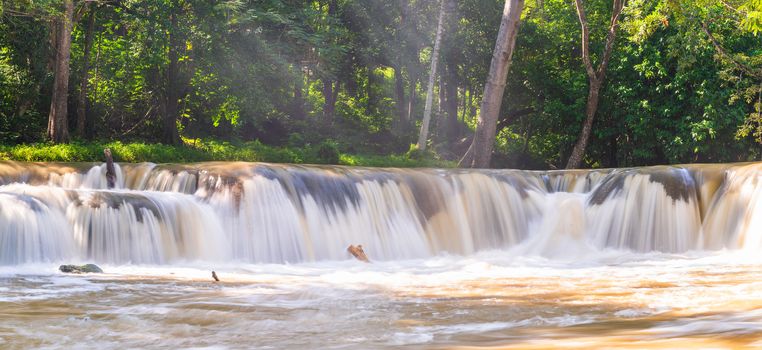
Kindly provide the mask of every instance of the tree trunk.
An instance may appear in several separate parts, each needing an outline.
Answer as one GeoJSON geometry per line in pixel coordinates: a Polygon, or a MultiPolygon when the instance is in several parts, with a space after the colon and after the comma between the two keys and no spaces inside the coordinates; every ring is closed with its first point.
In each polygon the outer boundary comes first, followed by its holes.
{"type": "Polygon", "coordinates": [[[303,120],[305,118],[304,105],[303,92],[302,94],[303,84],[303,78],[300,72],[294,84],[294,92],[292,104],[293,104],[293,113],[295,118],[299,120],[303,120]]]}
{"type": "Polygon", "coordinates": [[[456,68],[454,64],[450,63],[447,70],[445,89],[445,106],[446,122],[445,133],[446,141],[449,143],[455,142],[459,135],[458,120],[458,88],[457,84],[458,80],[457,74],[455,70],[456,68]]]}
{"type": "Polygon", "coordinates": [[[80,89],[78,98],[77,121],[77,134],[81,137],[86,137],[86,128],[87,110],[89,83],[90,56],[91,56],[95,19],[95,12],[96,8],[93,3],[90,3],[86,30],[83,56],[82,75],[82,79],[80,83],[80,89]]]}
{"type": "Polygon", "coordinates": [[[590,84],[586,110],[586,117],[581,131],[576,144],[568,161],[566,168],[569,169],[573,169],[578,168],[581,163],[591,132],[595,114],[597,111],[599,99],[599,91],[601,86],[601,82],[597,80],[591,80],[590,84]]]}
{"type": "Polygon", "coordinates": [[[170,15],[170,27],[169,36],[168,63],[166,77],[165,106],[163,116],[163,130],[162,141],[166,144],[179,144],[180,140],[177,125],[177,120],[179,113],[179,103],[180,93],[179,80],[180,68],[178,48],[182,43],[179,39],[176,32],[177,28],[177,14],[170,15]]]}
{"type": "Polygon", "coordinates": [[[332,100],[333,94],[333,81],[324,77],[323,82],[323,94],[324,98],[323,109],[323,113],[324,123],[328,124],[332,123],[334,114],[333,109],[333,104],[332,100]]]}
{"type": "Polygon", "coordinates": [[[507,78],[520,22],[520,16],[524,5],[524,0],[506,0],[501,23],[483,95],[475,134],[471,148],[472,158],[470,162],[461,161],[460,165],[475,168],[485,168],[489,166],[495,138],[497,121],[501,106],[507,78]]]}
{"type": "Polygon", "coordinates": [[[58,21],[58,26],[59,30],[56,36],[56,51],[54,84],[52,93],[47,134],[48,138],[55,143],[69,143],[68,122],[67,116],[68,88],[70,69],[69,64],[70,60],[71,38],[73,23],[73,18],[74,6],[72,0],[64,0],[64,12],[62,17],[58,21]]]}
{"type": "Polygon", "coordinates": [[[458,135],[458,87],[459,83],[455,53],[458,51],[453,48],[458,44],[454,37],[457,32],[457,24],[460,18],[458,11],[458,5],[456,0],[446,0],[447,11],[445,25],[444,42],[450,44],[445,46],[443,53],[443,59],[444,73],[442,77],[444,89],[444,96],[442,110],[444,111],[442,123],[442,131],[441,136],[446,144],[451,144],[455,142],[458,135]]]}
{"type": "Polygon", "coordinates": [[[586,117],[578,139],[567,162],[566,169],[572,169],[579,168],[582,162],[591,132],[599,101],[599,92],[605,77],[607,67],[613,48],[615,42],[618,19],[623,9],[623,0],[613,0],[613,9],[611,17],[610,24],[605,43],[604,52],[597,70],[593,67],[589,51],[589,31],[585,11],[581,0],[575,0],[575,4],[582,31],[582,59],[588,76],[589,84],[589,91],[586,109],[586,117]]]}
{"type": "Polygon", "coordinates": [[[417,89],[419,57],[419,42],[417,34],[417,24],[416,17],[411,12],[409,0],[399,0],[400,12],[400,30],[403,34],[402,47],[402,58],[408,77],[408,97],[404,120],[406,121],[404,126],[406,128],[413,123],[417,89]]]}
{"type": "Polygon", "coordinates": [[[432,53],[430,72],[427,91],[423,120],[417,144],[417,148],[421,150],[425,150],[428,136],[433,98],[433,89],[436,78],[439,52],[443,28],[443,23],[445,15],[445,11],[446,5],[445,0],[440,0],[440,8],[437,28],[434,47],[432,53]]]}
{"type": "Polygon", "coordinates": [[[369,64],[367,66],[367,73],[366,96],[367,97],[366,112],[367,115],[373,115],[376,107],[377,106],[375,94],[373,90],[373,87],[376,83],[375,65],[369,64]]]}
{"type": "Polygon", "coordinates": [[[473,87],[469,87],[468,111],[468,115],[467,115],[469,120],[473,118],[473,117],[476,113],[476,107],[474,104],[474,91],[473,87]]]}
{"type": "Polygon", "coordinates": [[[334,83],[331,79],[323,79],[323,91],[324,99],[323,110],[323,114],[325,122],[329,124],[333,123],[333,119],[335,114],[335,107],[338,94],[338,82],[334,83]]]}
{"type": "Polygon", "coordinates": [[[415,71],[411,63],[411,67],[408,68],[409,82],[409,87],[407,109],[407,115],[406,120],[408,121],[408,125],[414,124],[414,119],[415,107],[417,92],[417,80],[415,71]]]}
{"type": "Polygon", "coordinates": [[[52,50],[49,51],[53,54],[48,55],[47,59],[46,70],[55,72],[56,66],[58,49],[59,45],[59,41],[61,27],[60,25],[61,21],[60,17],[55,17],[51,19],[49,30],[48,43],[52,50]]]}
{"type": "Polygon", "coordinates": [[[446,116],[445,112],[446,102],[446,94],[445,96],[447,82],[445,77],[446,75],[442,66],[438,74],[439,78],[438,90],[437,109],[436,113],[432,113],[434,117],[430,125],[430,130],[437,130],[436,135],[431,137],[445,138],[446,132],[446,116]]]}
{"type": "Polygon", "coordinates": [[[397,130],[404,130],[408,122],[407,117],[404,81],[402,73],[402,69],[399,67],[394,67],[395,91],[395,105],[397,113],[397,130]]]}

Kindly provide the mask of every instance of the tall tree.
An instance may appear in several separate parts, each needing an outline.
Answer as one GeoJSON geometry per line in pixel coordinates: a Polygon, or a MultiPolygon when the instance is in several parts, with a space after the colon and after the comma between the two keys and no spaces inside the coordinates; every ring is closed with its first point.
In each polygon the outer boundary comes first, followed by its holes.
{"type": "Polygon", "coordinates": [[[338,58],[342,50],[333,48],[339,46],[335,41],[339,35],[335,34],[340,31],[336,28],[339,24],[337,20],[338,4],[337,0],[330,0],[328,3],[327,17],[325,20],[328,24],[321,30],[326,33],[326,39],[321,42],[319,48],[326,52],[323,59],[329,67],[325,68],[323,74],[326,75],[322,78],[323,86],[323,95],[324,99],[323,108],[323,113],[324,121],[330,125],[333,121],[340,87],[340,83],[335,77],[335,69],[340,63],[338,58]]]}
{"type": "Polygon", "coordinates": [[[71,42],[71,36],[74,18],[74,7],[73,0],[63,0],[63,6],[64,8],[62,14],[56,18],[55,23],[57,33],[55,35],[55,68],[54,83],[51,100],[50,113],[49,111],[47,134],[48,138],[55,143],[66,143],[69,141],[68,122],[67,116],[68,88],[70,69],[69,64],[70,60],[71,42]]]}
{"type": "Polygon", "coordinates": [[[437,29],[436,33],[434,46],[432,52],[431,64],[427,92],[423,119],[417,144],[417,148],[425,151],[427,143],[433,98],[433,89],[436,78],[438,59],[445,16],[446,2],[445,0],[440,0],[440,6],[437,29]]]}
{"type": "Polygon", "coordinates": [[[502,16],[501,23],[491,61],[489,73],[485,85],[473,141],[469,149],[461,160],[458,166],[476,168],[485,168],[489,166],[494,145],[496,133],[497,121],[501,106],[507,78],[509,72],[524,3],[524,0],[506,0],[502,16]]]}
{"type": "Polygon", "coordinates": [[[411,6],[410,0],[399,0],[400,12],[400,26],[399,30],[402,34],[401,57],[407,72],[408,80],[408,95],[404,121],[405,126],[414,120],[413,116],[415,111],[417,92],[417,84],[419,80],[420,68],[420,63],[421,35],[419,31],[419,23],[417,14],[411,6]]]}
{"type": "Polygon", "coordinates": [[[575,0],[575,4],[582,31],[581,43],[582,45],[582,58],[588,77],[588,97],[586,107],[586,115],[585,120],[577,141],[570,156],[566,166],[567,169],[579,168],[587,146],[590,136],[594,119],[598,108],[600,90],[605,77],[607,67],[614,47],[619,17],[622,12],[624,5],[624,0],[613,0],[613,9],[608,32],[605,41],[605,45],[603,55],[597,68],[594,69],[590,55],[589,42],[589,25],[583,5],[582,0],[575,0]]]}
{"type": "Polygon", "coordinates": [[[80,89],[78,98],[77,115],[77,123],[76,132],[80,137],[84,137],[86,134],[86,125],[88,100],[90,59],[91,55],[94,31],[96,4],[91,2],[88,6],[88,14],[87,25],[85,29],[85,38],[82,68],[82,77],[80,83],[80,89]]]}
{"type": "Polygon", "coordinates": [[[443,103],[444,119],[441,124],[442,134],[446,143],[451,144],[455,142],[458,135],[459,126],[458,117],[458,91],[460,80],[458,73],[458,54],[462,52],[459,41],[456,35],[458,30],[457,26],[460,16],[457,10],[458,5],[456,0],[446,0],[448,13],[446,22],[444,39],[445,43],[449,43],[443,54],[444,67],[441,87],[444,91],[445,99],[439,103],[443,103]]]}

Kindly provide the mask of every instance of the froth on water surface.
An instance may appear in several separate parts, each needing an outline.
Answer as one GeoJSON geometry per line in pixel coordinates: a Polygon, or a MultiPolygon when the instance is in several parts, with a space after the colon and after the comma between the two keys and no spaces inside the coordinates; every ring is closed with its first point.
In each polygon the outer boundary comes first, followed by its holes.
{"type": "Polygon", "coordinates": [[[351,260],[291,265],[230,264],[214,266],[222,282],[213,282],[205,263],[170,266],[104,266],[106,275],[67,276],[56,272],[52,264],[23,265],[0,270],[0,345],[13,348],[181,348],[192,347],[235,348],[449,348],[461,346],[530,348],[671,347],[738,347],[762,345],[762,264],[737,254],[691,253],[687,255],[635,254],[618,251],[600,251],[576,262],[550,260],[537,256],[517,256],[514,251],[488,251],[470,257],[452,256],[365,264],[351,260]]]}
{"type": "Polygon", "coordinates": [[[727,164],[570,171],[383,169],[243,163],[205,163],[180,165],[118,164],[115,188],[107,188],[103,164],[0,163],[0,348],[398,348],[511,347],[515,348],[728,347],[762,346],[762,260],[757,258],[762,245],[762,163],[727,164]],[[107,273],[72,276],[57,272],[58,264],[100,263],[107,273]],[[345,250],[351,244],[362,244],[372,264],[354,261],[345,250]],[[214,283],[210,271],[214,270],[222,281],[214,283]]]}

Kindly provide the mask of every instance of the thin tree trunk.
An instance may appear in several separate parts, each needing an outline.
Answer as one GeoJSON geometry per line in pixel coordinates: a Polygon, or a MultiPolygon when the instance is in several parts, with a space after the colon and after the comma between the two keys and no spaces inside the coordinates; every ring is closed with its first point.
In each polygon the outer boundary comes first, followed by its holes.
{"type": "Polygon", "coordinates": [[[447,117],[445,137],[446,137],[448,143],[454,142],[459,135],[458,120],[458,96],[457,75],[455,71],[456,68],[454,64],[448,64],[445,96],[445,113],[447,117]]]}
{"type": "Polygon", "coordinates": [[[468,91],[468,120],[471,120],[476,114],[476,106],[474,106],[474,88],[469,86],[468,91]]]}
{"type": "Polygon", "coordinates": [[[70,61],[71,37],[73,25],[73,18],[74,6],[72,0],[64,0],[64,12],[62,17],[58,20],[59,31],[56,37],[56,51],[54,84],[52,94],[47,133],[48,138],[55,143],[69,143],[68,122],[67,116],[68,88],[70,69],[69,65],[70,61]]]}
{"type": "Polygon", "coordinates": [[[430,130],[437,130],[437,135],[431,137],[445,138],[446,132],[446,113],[445,109],[446,105],[446,94],[445,96],[447,82],[445,78],[445,75],[443,67],[438,74],[439,78],[438,91],[438,98],[436,103],[437,107],[436,113],[433,113],[434,117],[430,125],[430,130]]]}
{"type": "Polygon", "coordinates": [[[425,150],[428,136],[433,98],[433,92],[434,84],[436,79],[438,59],[443,29],[443,23],[445,15],[445,9],[446,5],[445,0],[440,0],[440,9],[434,47],[432,53],[430,72],[427,91],[423,120],[417,144],[417,148],[421,150],[425,150]]]}
{"type": "Polygon", "coordinates": [[[366,97],[367,97],[366,112],[367,115],[372,115],[376,106],[377,106],[375,92],[374,94],[373,87],[376,83],[375,65],[369,64],[367,66],[367,74],[366,97]]]}
{"type": "Polygon", "coordinates": [[[333,81],[324,77],[323,82],[323,94],[324,98],[323,109],[323,114],[324,122],[328,124],[333,123],[334,111],[334,107],[335,105],[333,99],[333,81]]]}
{"type": "Polygon", "coordinates": [[[78,98],[77,121],[77,134],[81,137],[86,137],[87,105],[88,101],[89,79],[90,59],[92,47],[95,19],[95,12],[96,8],[94,4],[90,3],[86,30],[85,33],[85,40],[83,56],[82,75],[82,79],[80,83],[80,89],[78,98]]]}
{"type": "Polygon", "coordinates": [[[167,144],[179,144],[180,140],[177,125],[177,120],[179,113],[179,100],[180,96],[179,89],[179,75],[180,73],[178,48],[181,43],[176,32],[177,28],[177,14],[171,14],[170,19],[169,44],[168,57],[169,62],[167,68],[166,78],[165,105],[163,116],[163,142],[167,144]]]}
{"type": "Polygon", "coordinates": [[[618,19],[623,9],[624,4],[623,0],[613,0],[613,9],[610,22],[609,30],[606,38],[603,56],[597,70],[593,67],[589,51],[589,31],[585,11],[581,0],[575,0],[575,4],[579,19],[582,31],[582,59],[588,76],[589,84],[589,91],[586,109],[586,117],[578,139],[573,149],[566,166],[567,169],[574,169],[580,166],[587,147],[599,101],[599,92],[605,77],[608,64],[615,42],[618,19]]]}
{"type": "Polygon", "coordinates": [[[416,86],[417,88],[417,78],[414,77],[415,74],[413,69],[408,68],[408,75],[410,76],[407,108],[407,115],[406,119],[409,126],[414,120],[414,115],[417,91],[416,86]]]}
{"type": "MultiPolygon", "coordinates": [[[[334,80],[326,77],[321,79],[323,84],[323,93],[324,97],[323,112],[324,122],[327,124],[333,124],[335,112],[335,106],[338,93],[338,83],[337,81],[334,87],[334,80]]],[[[335,17],[338,9],[337,0],[332,0],[328,2],[328,17],[335,17]]],[[[328,29],[330,32],[330,25],[328,25],[328,29]]],[[[323,5],[321,2],[321,12],[323,5]]]]}
{"type": "Polygon", "coordinates": [[[520,22],[520,17],[524,4],[524,0],[506,0],[495,48],[491,62],[490,69],[485,86],[473,142],[469,151],[472,155],[471,159],[462,159],[459,165],[474,168],[485,168],[489,166],[495,138],[497,122],[507,78],[510,68],[512,56],[520,22]]]}
{"type": "Polygon", "coordinates": [[[93,94],[91,102],[91,106],[98,102],[98,98],[97,94],[98,90],[98,83],[100,62],[101,50],[101,34],[99,33],[98,39],[98,43],[96,52],[94,72],[93,79],[93,94]]]}
{"type": "Polygon", "coordinates": [[[442,77],[445,97],[443,102],[444,118],[442,122],[442,137],[447,144],[452,144],[456,139],[458,135],[458,87],[459,83],[458,79],[456,59],[454,55],[457,51],[452,48],[456,45],[455,35],[457,32],[457,24],[460,17],[458,13],[458,5],[456,0],[446,0],[446,15],[444,39],[446,43],[450,43],[450,45],[445,47],[443,57],[444,74],[442,77]]]}
{"type": "Polygon", "coordinates": [[[394,67],[395,91],[395,105],[397,113],[397,130],[399,131],[404,130],[404,128],[407,124],[407,116],[405,96],[405,89],[403,76],[401,67],[394,67]]]}
{"type": "Polygon", "coordinates": [[[294,85],[293,108],[295,118],[300,120],[304,119],[305,115],[304,108],[304,102],[302,90],[303,88],[303,78],[300,71],[294,85]]]}
{"type": "Polygon", "coordinates": [[[409,82],[405,121],[404,130],[413,123],[417,89],[419,57],[419,41],[417,35],[417,24],[416,17],[412,15],[409,0],[399,0],[400,12],[401,12],[400,23],[400,29],[404,35],[402,55],[409,82]]]}
{"type": "Polygon", "coordinates": [[[467,97],[468,99],[467,92],[467,88],[463,87],[461,91],[462,101],[461,100],[460,104],[462,107],[462,113],[460,113],[460,115],[458,119],[460,121],[464,121],[466,120],[467,108],[467,97]]]}

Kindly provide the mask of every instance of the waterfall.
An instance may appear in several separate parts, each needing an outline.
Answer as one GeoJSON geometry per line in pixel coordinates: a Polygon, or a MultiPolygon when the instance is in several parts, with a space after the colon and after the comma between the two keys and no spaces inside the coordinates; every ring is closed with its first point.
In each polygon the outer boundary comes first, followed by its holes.
{"type": "Polygon", "coordinates": [[[762,248],[762,163],[669,166],[617,169],[560,171],[387,169],[214,162],[182,165],[118,164],[116,188],[106,189],[105,164],[81,163],[32,163],[0,162],[0,265],[39,262],[90,261],[110,263],[163,264],[189,260],[275,263],[346,259],[348,244],[362,244],[370,258],[380,260],[422,258],[444,253],[468,255],[481,250],[498,250],[521,246],[527,255],[583,254],[586,250],[612,248],[640,252],[732,249],[755,250],[762,248]]]}

